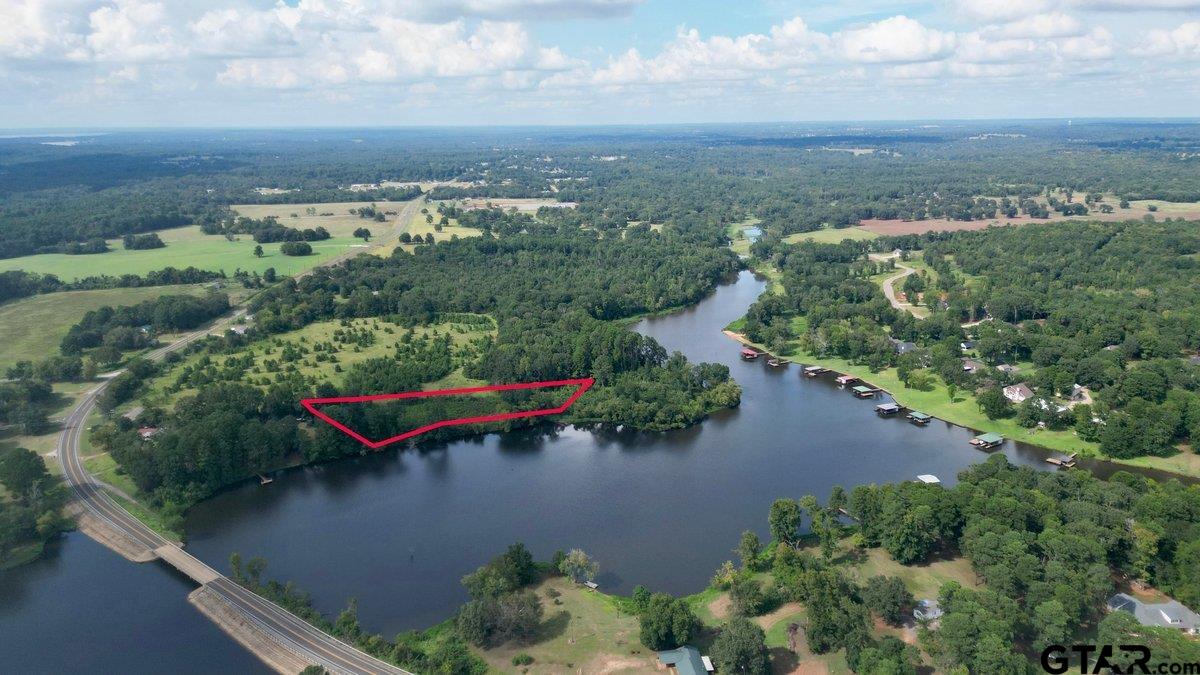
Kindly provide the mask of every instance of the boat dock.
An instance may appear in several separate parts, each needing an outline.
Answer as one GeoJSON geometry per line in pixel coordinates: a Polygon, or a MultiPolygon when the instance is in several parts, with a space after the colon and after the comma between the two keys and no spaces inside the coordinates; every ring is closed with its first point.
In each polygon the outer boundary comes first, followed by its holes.
{"type": "Polygon", "coordinates": [[[881,416],[889,416],[897,413],[903,408],[895,403],[885,403],[875,406],[875,412],[881,416]]]}
{"type": "Polygon", "coordinates": [[[852,391],[855,396],[859,398],[872,398],[876,396],[879,390],[873,387],[862,385],[857,385],[852,387],[852,391]]]}
{"type": "Polygon", "coordinates": [[[1046,458],[1045,461],[1051,464],[1064,468],[1072,468],[1076,466],[1077,460],[1077,453],[1072,453],[1068,455],[1058,455],[1046,458]]]}
{"type": "Polygon", "coordinates": [[[744,360],[754,360],[761,356],[759,352],[753,349],[749,348],[743,348],[741,351],[741,358],[744,360]]]}
{"type": "Polygon", "coordinates": [[[814,366],[808,366],[803,369],[803,374],[808,377],[815,377],[827,372],[829,372],[829,369],[819,366],[812,365],[814,366]]]}
{"type": "Polygon", "coordinates": [[[914,424],[921,426],[928,424],[933,419],[930,415],[917,411],[910,411],[906,418],[914,424]]]}
{"type": "Polygon", "coordinates": [[[835,379],[839,385],[843,387],[854,383],[858,381],[857,377],[850,375],[841,375],[835,379]]]}
{"type": "Polygon", "coordinates": [[[1000,445],[1005,441],[1004,437],[999,434],[993,433],[986,433],[974,437],[970,442],[970,444],[980,449],[990,449],[1000,445]]]}

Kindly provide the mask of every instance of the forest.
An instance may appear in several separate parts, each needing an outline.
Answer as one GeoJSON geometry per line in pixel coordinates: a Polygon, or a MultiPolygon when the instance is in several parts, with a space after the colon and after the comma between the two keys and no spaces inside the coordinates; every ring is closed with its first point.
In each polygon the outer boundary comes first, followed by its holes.
{"type": "MultiPolygon", "coordinates": [[[[850,225],[867,218],[945,218],[967,220],[1021,213],[1044,218],[1046,206],[1027,201],[1048,187],[1136,200],[1200,201],[1200,178],[1187,167],[1200,160],[1186,150],[1200,145],[1194,126],[1183,124],[1129,124],[1105,122],[1072,125],[1030,122],[959,124],[899,131],[883,125],[864,125],[852,131],[838,125],[795,125],[789,128],[681,126],[649,134],[644,131],[481,130],[472,135],[394,130],[146,134],[127,132],[89,138],[73,147],[46,146],[22,138],[0,141],[0,258],[61,250],[65,245],[152,231],[192,223],[214,225],[230,220],[229,204],[407,199],[421,193],[415,186],[347,189],[352,185],[378,185],[386,181],[456,181],[430,189],[431,198],[486,197],[549,197],[581,204],[555,217],[600,229],[623,227],[630,221],[664,223],[692,210],[752,211],[769,227],[787,233],[850,225]],[[980,140],[981,132],[1016,131],[1003,140],[980,140]],[[858,147],[871,148],[870,154],[828,151],[858,147]]],[[[1077,202],[1052,209],[1083,213],[1102,207],[1077,202]]]]}
{"type": "MultiPolygon", "coordinates": [[[[739,404],[740,391],[723,365],[688,363],[680,354],[670,355],[652,339],[629,330],[617,320],[694,303],[739,267],[736,258],[724,248],[700,247],[715,227],[700,223],[693,233],[669,235],[646,231],[604,237],[569,226],[558,232],[457,240],[395,252],[389,257],[365,256],[266,288],[252,300],[255,337],[278,335],[320,321],[378,317],[401,326],[427,325],[448,314],[488,314],[496,320],[498,334],[464,370],[465,376],[486,382],[501,383],[596,377],[596,386],[562,420],[567,422],[624,424],[636,429],[661,430],[694,424],[715,410],[739,404]]],[[[92,436],[159,505],[186,506],[225,485],[284,464],[290,455],[317,462],[363,451],[362,445],[324,424],[302,433],[297,422],[301,397],[404,392],[449,375],[452,367],[445,344],[421,342],[399,346],[391,356],[356,363],[345,370],[340,387],[330,382],[313,383],[280,370],[263,390],[244,383],[238,347],[244,337],[231,335],[203,345],[223,367],[193,367],[180,374],[179,384],[198,385],[198,391],[165,410],[148,409],[137,424],[158,424],[164,431],[149,439],[138,437],[135,423],[118,417],[92,436]]],[[[374,438],[386,438],[438,419],[554,405],[552,392],[536,392],[531,397],[437,398],[406,405],[359,406],[331,414],[374,438]]],[[[64,340],[64,352],[116,341],[131,322],[164,313],[177,301],[166,297],[157,305],[90,313],[64,340]]],[[[136,396],[145,378],[133,369],[113,382],[100,406],[110,409],[136,396]]],[[[447,438],[480,430],[452,426],[432,435],[447,438]]],[[[199,308],[219,301],[193,300],[199,308]]]]}
{"type": "Polygon", "coordinates": [[[1081,439],[1098,442],[1102,453],[1117,458],[1176,454],[1178,446],[1200,436],[1200,365],[1194,357],[1200,349],[1200,294],[1193,283],[1199,271],[1200,233],[1192,222],[1064,223],[890,238],[863,243],[789,245],[765,239],[753,247],[756,256],[773,261],[782,273],[784,293],[764,296],[747,312],[746,333],[753,339],[781,350],[793,339],[812,354],[837,356],[878,369],[896,366],[905,380],[913,373],[921,383],[930,376],[974,395],[989,418],[1015,418],[1023,426],[1074,430],[1081,439]],[[908,248],[931,270],[910,276],[903,285],[932,312],[923,321],[890,306],[873,277],[895,268],[893,262],[869,260],[869,251],[908,248]],[[1024,382],[1037,395],[1015,405],[1002,394],[1003,387],[1024,382]],[[1087,388],[1092,400],[1069,409],[1056,403],[1078,393],[1077,387],[1087,388]],[[962,342],[970,340],[972,355],[987,367],[965,369],[962,342]],[[913,341],[920,349],[901,355],[892,340],[913,341]],[[805,316],[806,330],[797,333],[788,317],[805,316]]]}

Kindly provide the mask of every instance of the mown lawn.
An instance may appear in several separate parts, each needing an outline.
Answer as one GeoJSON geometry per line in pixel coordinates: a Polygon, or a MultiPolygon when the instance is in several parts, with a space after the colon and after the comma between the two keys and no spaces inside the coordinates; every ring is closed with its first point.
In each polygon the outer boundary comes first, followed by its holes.
{"type": "Polygon", "coordinates": [[[857,241],[862,241],[875,239],[881,236],[873,232],[857,227],[840,228],[840,229],[827,227],[815,231],[791,234],[784,238],[784,242],[791,244],[803,241],[811,241],[819,243],[832,244],[840,243],[846,239],[857,241]]]}
{"type": "Polygon", "coordinates": [[[0,305],[0,374],[19,360],[37,361],[58,353],[59,344],[71,326],[81,320],[86,312],[105,306],[131,305],[167,294],[203,295],[209,290],[202,285],[184,285],[60,292],[34,296],[0,305]]]}
{"type": "Polygon", "coordinates": [[[489,672],[512,673],[635,673],[654,672],[657,661],[656,653],[640,644],[638,620],[634,616],[621,612],[610,597],[576,585],[562,577],[551,577],[531,589],[541,598],[544,609],[543,621],[537,635],[530,645],[510,643],[487,649],[473,648],[489,665],[489,672]],[[514,666],[511,659],[518,654],[527,654],[533,657],[533,663],[527,666],[514,666]]]}

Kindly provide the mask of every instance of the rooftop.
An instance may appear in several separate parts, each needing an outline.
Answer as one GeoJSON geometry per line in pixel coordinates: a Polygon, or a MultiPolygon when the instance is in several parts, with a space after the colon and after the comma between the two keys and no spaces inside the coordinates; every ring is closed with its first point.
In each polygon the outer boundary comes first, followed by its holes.
{"type": "Polygon", "coordinates": [[[699,651],[694,647],[686,645],[676,649],[657,652],[660,661],[665,665],[674,667],[679,675],[706,675],[707,671],[699,651]]]}
{"type": "Polygon", "coordinates": [[[975,437],[974,440],[985,443],[995,443],[1003,441],[1005,439],[1000,434],[989,432],[975,437]]]}
{"type": "Polygon", "coordinates": [[[1124,611],[1130,613],[1143,625],[1178,629],[1191,633],[1200,632],[1200,615],[1174,599],[1161,603],[1146,603],[1135,597],[1124,593],[1118,593],[1110,598],[1107,604],[1109,611],[1124,611]]]}

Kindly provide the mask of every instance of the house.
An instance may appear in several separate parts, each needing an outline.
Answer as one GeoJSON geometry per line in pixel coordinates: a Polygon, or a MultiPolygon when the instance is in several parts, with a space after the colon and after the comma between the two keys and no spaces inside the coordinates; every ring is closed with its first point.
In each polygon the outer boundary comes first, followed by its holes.
{"type": "Polygon", "coordinates": [[[1034,402],[1042,411],[1049,411],[1053,409],[1055,413],[1060,414],[1067,412],[1070,409],[1064,405],[1053,403],[1044,398],[1040,397],[1034,402]]]}
{"type": "Polygon", "coordinates": [[[706,657],[702,657],[700,653],[695,647],[685,645],[676,649],[658,652],[658,659],[669,668],[674,668],[676,675],[704,675],[713,670],[711,663],[706,657]]]}
{"type": "Polygon", "coordinates": [[[138,429],[138,434],[142,440],[146,440],[160,433],[161,429],[156,427],[144,426],[138,429]]]}
{"type": "Polygon", "coordinates": [[[1133,615],[1142,625],[1178,629],[1191,635],[1200,635],[1200,615],[1173,599],[1160,603],[1146,603],[1133,596],[1119,592],[1108,600],[1107,607],[1109,611],[1124,611],[1133,615]]]}
{"type": "Polygon", "coordinates": [[[229,327],[229,332],[239,335],[245,335],[249,329],[249,326],[240,324],[229,327]]]}
{"type": "Polygon", "coordinates": [[[1068,401],[1073,404],[1086,403],[1091,403],[1091,398],[1090,393],[1087,388],[1078,384],[1074,384],[1071,392],[1067,398],[1068,401]]]}
{"type": "Polygon", "coordinates": [[[975,349],[977,343],[968,340],[960,342],[960,349],[963,351],[969,351],[975,349]]]}
{"type": "Polygon", "coordinates": [[[917,477],[917,481],[927,484],[940,484],[940,479],[936,475],[928,474],[922,474],[917,477]]]}
{"type": "Polygon", "coordinates": [[[1200,355],[1192,355],[1187,358],[1189,365],[1200,365],[1200,355]]]}
{"type": "Polygon", "coordinates": [[[973,373],[981,372],[986,368],[986,364],[976,360],[968,358],[962,358],[962,367],[964,372],[973,373]]]}
{"type": "Polygon", "coordinates": [[[937,621],[943,614],[938,602],[932,599],[923,599],[918,601],[913,611],[913,617],[918,621],[937,621]]]}
{"type": "Polygon", "coordinates": [[[1011,385],[1004,387],[1003,392],[1005,398],[1014,403],[1020,403],[1034,396],[1034,393],[1026,383],[1018,383],[1020,384],[1011,385]]]}
{"type": "Polygon", "coordinates": [[[996,369],[1001,372],[1009,375],[1013,375],[1021,371],[1019,368],[1013,365],[1007,364],[1001,364],[997,366],[996,365],[996,369]]]}
{"type": "Polygon", "coordinates": [[[889,339],[893,345],[895,352],[899,354],[905,354],[917,349],[917,345],[914,343],[906,341],[902,341],[894,338],[889,338],[889,339]]]}

